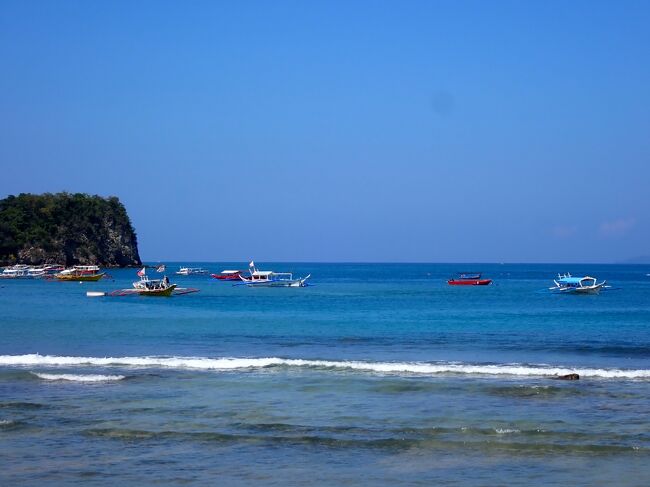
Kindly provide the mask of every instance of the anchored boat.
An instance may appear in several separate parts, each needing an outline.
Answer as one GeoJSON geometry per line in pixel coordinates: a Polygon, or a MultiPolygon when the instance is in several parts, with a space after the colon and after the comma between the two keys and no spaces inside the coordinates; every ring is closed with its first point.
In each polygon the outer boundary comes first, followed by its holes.
{"type": "Polygon", "coordinates": [[[174,274],[179,275],[186,276],[193,275],[203,275],[208,274],[208,270],[202,268],[180,267],[179,271],[178,271],[174,274]]]}
{"type": "Polygon", "coordinates": [[[292,273],[280,273],[272,271],[261,271],[256,269],[254,262],[249,263],[250,273],[249,277],[245,277],[239,273],[239,279],[244,282],[238,284],[250,286],[251,287],[305,287],[309,284],[305,282],[310,278],[310,274],[304,277],[294,278],[292,273]]]}
{"type": "MultiPolygon", "coordinates": [[[[108,293],[108,296],[121,296],[138,295],[143,296],[166,297],[197,292],[200,290],[193,288],[179,288],[177,284],[170,282],[167,275],[160,279],[149,279],[144,268],[138,272],[139,281],[133,282],[133,288],[129,289],[121,289],[108,293]]],[[[101,297],[102,293],[92,294],[101,297]]]]}
{"type": "Polygon", "coordinates": [[[29,274],[29,266],[21,264],[18,264],[13,266],[5,268],[1,274],[0,273],[0,278],[5,279],[12,279],[27,278],[31,277],[29,274]]]}
{"type": "Polygon", "coordinates": [[[177,287],[177,284],[171,284],[166,275],[161,279],[149,279],[144,273],[141,277],[140,281],[134,282],[133,286],[137,294],[148,296],[171,296],[173,292],[177,287]]]}
{"type": "Polygon", "coordinates": [[[574,277],[569,273],[567,273],[562,275],[558,274],[558,278],[554,280],[555,286],[549,288],[549,290],[558,293],[594,294],[598,294],[603,288],[610,287],[605,285],[606,281],[598,283],[596,278],[590,276],[578,277],[574,277]]]}
{"type": "Polygon", "coordinates": [[[488,285],[492,283],[492,279],[483,279],[480,273],[460,273],[457,278],[452,278],[446,282],[450,285],[474,285],[472,286],[481,285],[488,285]]]}
{"type": "Polygon", "coordinates": [[[231,281],[240,281],[240,276],[245,271],[237,270],[224,270],[217,274],[211,274],[211,277],[218,280],[231,281]]]}
{"type": "Polygon", "coordinates": [[[91,265],[82,266],[80,265],[61,271],[53,277],[60,281],[98,281],[104,277],[105,273],[101,272],[99,266],[91,265]]]}

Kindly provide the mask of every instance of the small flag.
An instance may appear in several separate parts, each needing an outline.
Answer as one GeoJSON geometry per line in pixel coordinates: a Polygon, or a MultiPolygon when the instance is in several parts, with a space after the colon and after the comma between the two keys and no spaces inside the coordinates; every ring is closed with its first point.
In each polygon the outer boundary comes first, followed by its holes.
{"type": "Polygon", "coordinates": [[[165,272],[166,268],[167,267],[163,264],[159,266],[158,266],[156,270],[156,272],[161,273],[165,272]]]}
{"type": "Polygon", "coordinates": [[[249,268],[254,268],[255,266],[254,261],[251,261],[249,264],[249,268]]]}
{"type": "Polygon", "coordinates": [[[142,269],[137,272],[137,275],[141,277],[145,275],[145,268],[143,267],[142,269]]]}

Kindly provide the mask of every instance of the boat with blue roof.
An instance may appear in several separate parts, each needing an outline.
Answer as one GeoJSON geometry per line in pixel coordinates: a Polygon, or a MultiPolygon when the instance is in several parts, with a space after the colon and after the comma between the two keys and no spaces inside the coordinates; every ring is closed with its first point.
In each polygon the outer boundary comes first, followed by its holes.
{"type": "Polygon", "coordinates": [[[582,294],[597,294],[605,287],[606,281],[598,283],[596,278],[591,276],[577,277],[572,276],[569,272],[565,274],[558,274],[558,278],[554,280],[555,286],[549,288],[549,290],[557,293],[582,294]]]}

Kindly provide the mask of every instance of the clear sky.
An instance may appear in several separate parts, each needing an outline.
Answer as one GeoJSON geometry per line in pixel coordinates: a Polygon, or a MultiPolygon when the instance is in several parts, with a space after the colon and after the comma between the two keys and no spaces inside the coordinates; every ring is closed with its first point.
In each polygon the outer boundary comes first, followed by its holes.
{"type": "Polygon", "coordinates": [[[0,0],[0,195],[66,191],[118,196],[126,205],[137,232],[143,260],[506,262],[612,262],[650,253],[650,2],[546,1],[411,1],[113,2],[0,0]]]}

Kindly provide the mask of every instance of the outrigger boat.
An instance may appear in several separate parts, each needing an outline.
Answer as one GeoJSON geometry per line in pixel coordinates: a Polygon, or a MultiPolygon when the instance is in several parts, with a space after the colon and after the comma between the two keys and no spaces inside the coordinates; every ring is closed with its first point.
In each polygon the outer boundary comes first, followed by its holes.
{"type": "Polygon", "coordinates": [[[255,268],[254,261],[249,264],[250,270],[250,276],[248,277],[239,274],[239,278],[242,282],[238,285],[245,285],[251,287],[305,287],[309,285],[305,282],[310,278],[310,274],[304,277],[298,278],[294,278],[292,273],[279,273],[272,271],[260,271],[255,268]]]}
{"type": "Polygon", "coordinates": [[[133,285],[137,294],[148,296],[170,296],[177,287],[177,284],[171,284],[166,275],[161,279],[149,279],[146,275],[142,275],[140,281],[134,282],[133,285]]]}
{"type": "Polygon", "coordinates": [[[460,273],[458,278],[453,278],[447,281],[448,285],[488,285],[492,283],[492,279],[483,279],[480,273],[460,273]]]}
{"type": "Polygon", "coordinates": [[[101,272],[99,267],[94,265],[89,266],[75,266],[69,269],[66,269],[54,275],[54,278],[61,281],[98,281],[104,277],[105,273],[101,272]]]}
{"type": "Polygon", "coordinates": [[[598,283],[596,278],[590,276],[578,277],[574,277],[569,273],[567,273],[562,275],[558,274],[558,278],[554,280],[555,286],[549,288],[549,290],[558,293],[594,294],[598,294],[602,289],[610,287],[605,285],[606,281],[598,283]]]}
{"type": "Polygon", "coordinates": [[[211,274],[211,277],[218,280],[231,281],[240,281],[240,276],[245,271],[237,270],[224,270],[219,274],[211,274]]]}
{"type": "Polygon", "coordinates": [[[13,266],[5,268],[1,274],[0,273],[0,278],[5,279],[10,279],[29,278],[29,266],[21,264],[18,264],[13,266]]]}
{"type": "Polygon", "coordinates": [[[201,275],[208,274],[208,270],[202,268],[180,267],[179,271],[178,271],[174,274],[179,275],[187,276],[190,275],[201,275]]]}
{"type": "Polygon", "coordinates": [[[0,278],[5,279],[33,279],[49,277],[58,272],[64,270],[64,267],[56,264],[43,265],[39,266],[30,266],[22,264],[18,264],[13,266],[5,268],[1,274],[0,272],[0,278]]]}
{"type": "Polygon", "coordinates": [[[309,279],[310,274],[304,277],[294,279],[292,273],[279,273],[271,271],[254,271],[249,278],[246,278],[241,275],[239,277],[243,283],[239,283],[251,287],[305,287],[309,284],[305,283],[309,279]]]}
{"type": "MultiPolygon", "coordinates": [[[[119,296],[138,295],[143,296],[166,297],[197,292],[200,290],[192,288],[179,288],[177,284],[170,282],[166,275],[161,279],[149,279],[143,271],[137,272],[141,279],[133,283],[133,289],[123,289],[114,291],[108,294],[108,296],[119,296]]],[[[97,296],[104,295],[103,293],[86,293],[90,296],[97,296]]]]}

